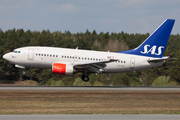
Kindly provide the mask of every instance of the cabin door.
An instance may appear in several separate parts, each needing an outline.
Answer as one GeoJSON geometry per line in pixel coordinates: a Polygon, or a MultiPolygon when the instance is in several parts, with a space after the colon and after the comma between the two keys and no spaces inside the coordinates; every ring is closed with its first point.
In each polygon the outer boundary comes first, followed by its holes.
{"type": "Polygon", "coordinates": [[[130,61],[130,68],[133,69],[134,69],[135,65],[135,58],[131,58],[130,61]]]}
{"type": "Polygon", "coordinates": [[[28,51],[28,58],[29,60],[33,60],[33,57],[34,49],[30,48],[28,51]]]}

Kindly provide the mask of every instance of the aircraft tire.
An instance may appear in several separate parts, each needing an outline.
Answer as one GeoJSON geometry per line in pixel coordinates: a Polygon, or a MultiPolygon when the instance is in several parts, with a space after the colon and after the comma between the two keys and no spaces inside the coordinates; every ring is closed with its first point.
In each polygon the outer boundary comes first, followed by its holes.
{"type": "Polygon", "coordinates": [[[84,82],[88,82],[89,81],[89,77],[87,76],[82,75],[84,76],[81,77],[84,82]]]}

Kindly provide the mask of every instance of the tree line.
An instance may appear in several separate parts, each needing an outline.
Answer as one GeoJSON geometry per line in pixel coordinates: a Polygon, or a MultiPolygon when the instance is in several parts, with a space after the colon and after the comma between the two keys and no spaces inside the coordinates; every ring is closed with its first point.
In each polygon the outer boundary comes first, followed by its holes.
{"type": "Polygon", "coordinates": [[[80,85],[97,86],[163,86],[171,86],[175,84],[178,85],[180,82],[180,73],[179,75],[180,67],[180,35],[178,34],[170,36],[164,55],[165,56],[169,56],[172,58],[177,58],[176,60],[170,61],[166,61],[163,66],[150,69],[132,72],[125,73],[107,74],[90,74],[90,81],[87,83],[82,82],[80,79],[81,73],[77,73],[72,76],[56,75],[52,74],[50,70],[44,69],[28,68],[25,75],[22,74],[22,69],[16,68],[10,63],[2,58],[4,54],[13,50],[16,48],[27,46],[49,46],[53,47],[74,48],[84,49],[89,50],[106,51],[115,52],[122,51],[135,48],[141,44],[150,34],[149,33],[143,34],[130,34],[122,32],[118,33],[104,33],[102,32],[98,34],[95,30],[93,32],[89,32],[87,29],[85,33],[72,33],[69,31],[62,32],[58,31],[54,32],[50,32],[49,30],[43,30],[42,32],[29,30],[25,31],[22,29],[14,29],[3,31],[0,28],[0,56],[1,54],[0,63],[0,84],[11,84],[17,81],[30,80],[37,81],[41,86],[46,84],[51,85],[63,85],[76,86],[80,85]]]}

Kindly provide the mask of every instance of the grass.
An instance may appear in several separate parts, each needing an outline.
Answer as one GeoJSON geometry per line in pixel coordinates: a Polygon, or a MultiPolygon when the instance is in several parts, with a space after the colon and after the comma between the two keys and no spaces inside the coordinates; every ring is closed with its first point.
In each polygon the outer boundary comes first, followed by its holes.
{"type": "Polygon", "coordinates": [[[0,114],[180,114],[180,91],[166,91],[168,92],[160,91],[0,91],[0,114]]]}

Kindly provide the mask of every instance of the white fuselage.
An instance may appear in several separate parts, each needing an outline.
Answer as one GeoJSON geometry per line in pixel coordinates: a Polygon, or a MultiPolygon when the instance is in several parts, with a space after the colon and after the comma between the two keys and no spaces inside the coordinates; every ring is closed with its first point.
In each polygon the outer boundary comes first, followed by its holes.
{"type": "Polygon", "coordinates": [[[106,63],[106,67],[104,67],[105,71],[102,72],[111,73],[125,72],[146,69],[162,65],[165,61],[152,62],[154,63],[146,61],[149,59],[152,59],[152,57],[145,57],[143,56],[126,54],[109,52],[93,51],[88,50],[70,49],[66,48],[48,47],[35,47],[31,46],[33,47],[24,47],[15,49],[13,52],[10,52],[4,55],[3,58],[9,61],[14,64],[21,66],[28,67],[42,68],[51,69],[53,63],[66,63],[70,64],[79,63],[89,63],[99,61],[104,61],[110,59],[116,59],[120,61],[109,62],[111,63],[106,63]]]}

